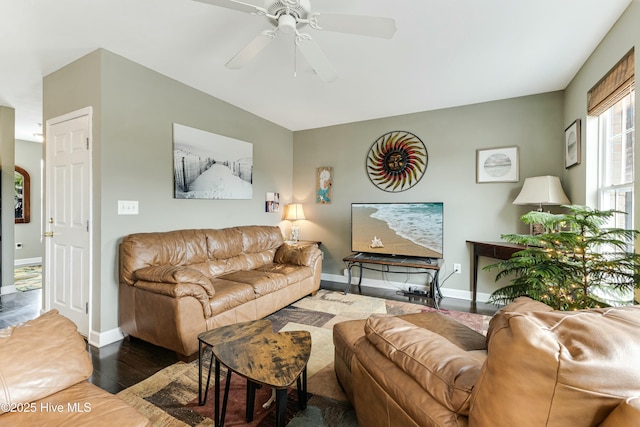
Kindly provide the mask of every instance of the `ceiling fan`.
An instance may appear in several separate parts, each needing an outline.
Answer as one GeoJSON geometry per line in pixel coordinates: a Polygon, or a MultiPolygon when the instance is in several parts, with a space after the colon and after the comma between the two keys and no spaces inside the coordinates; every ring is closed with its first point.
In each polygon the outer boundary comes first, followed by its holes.
{"type": "Polygon", "coordinates": [[[308,35],[299,31],[307,26],[313,29],[384,38],[390,39],[396,31],[395,21],[390,18],[312,12],[310,0],[195,0],[204,3],[265,17],[274,28],[263,31],[224,65],[229,69],[239,69],[243,67],[272,41],[280,33],[294,35],[294,43],[321,79],[327,82],[335,80],[338,74],[317,43],[308,35]]]}

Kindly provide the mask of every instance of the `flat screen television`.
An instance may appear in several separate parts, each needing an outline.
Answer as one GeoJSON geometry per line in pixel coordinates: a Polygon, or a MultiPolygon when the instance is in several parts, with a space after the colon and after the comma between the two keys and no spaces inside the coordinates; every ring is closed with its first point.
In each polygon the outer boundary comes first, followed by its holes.
{"type": "Polygon", "coordinates": [[[360,252],[389,255],[416,257],[443,258],[443,202],[421,202],[419,203],[351,203],[351,248],[353,252],[360,252]]]}

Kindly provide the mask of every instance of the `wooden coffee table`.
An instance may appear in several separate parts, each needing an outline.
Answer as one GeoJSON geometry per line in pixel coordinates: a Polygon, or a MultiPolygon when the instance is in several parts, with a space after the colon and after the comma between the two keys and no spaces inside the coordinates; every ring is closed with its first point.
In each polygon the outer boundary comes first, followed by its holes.
{"type": "Polygon", "coordinates": [[[204,404],[211,374],[211,364],[203,399],[202,386],[202,360],[203,346],[210,346],[212,350],[212,359],[215,359],[215,388],[214,423],[216,427],[223,427],[232,371],[247,379],[247,405],[246,416],[249,423],[253,418],[256,385],[271,386],[276,392],[276,427],[284,427],[286,421],[287,389],[297,380],[298,396],[300,409],[306,408],[307,390],[306,368],[311,352],[311,337],[308,331],[295,331],[274,333],[270,322],[264,319],[222,327],[200,334],[198,338],[200,343],[199,374],[199,403],[204,404]],[[227,366],[227,376],[224,399],[221,414],[219,403],[220,389],[219,384],[220,364],[227,366]]]}

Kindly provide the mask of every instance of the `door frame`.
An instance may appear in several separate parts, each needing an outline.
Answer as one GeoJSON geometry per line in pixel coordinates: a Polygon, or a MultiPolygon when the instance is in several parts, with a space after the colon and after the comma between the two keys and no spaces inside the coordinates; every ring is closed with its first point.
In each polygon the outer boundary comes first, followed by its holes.
{"type": "MultiPolygon", "coordinates": [[[[94,344],[92,339],[95,335],[92,328],[93,320],[93,265],[94,261],[93,238],[94,211],[93,204],[93,108],[90,106],[46,120],[44,147],[43,176],[43,204],[42,227],[43,232],[49,231],[48,220],[51,207],[49,198],[51,181],[49,174],[51,168],[49,152],[51,145],[47,143],[47,137],[50,133],[50,128],[55,125],[84,116],[88,116],[88,134],[89,180],[88,189],[89,207],[88,218],[89,222],[88,257],[89,283],[88,290],[87,337],[89,344],[94,344]]],[[[50,290],[51,284],[49,243],[43,234],[43,267],[42,274],[43,292],[42,296],[44,311],[49,311],[51,307],[51,299],[50,290]]]]}

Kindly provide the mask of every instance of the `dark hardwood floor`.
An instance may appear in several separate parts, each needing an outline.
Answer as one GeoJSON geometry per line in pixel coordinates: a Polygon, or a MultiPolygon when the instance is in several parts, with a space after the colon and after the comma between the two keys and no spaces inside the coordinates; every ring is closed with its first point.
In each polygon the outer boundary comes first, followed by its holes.
{"type": "MultiPolygon", "coordinates": [[[[114,394],[131,386],[145,379],[166,367],[179,361],[175,353],[134,338],[128,338],[99,348],[87,345],[94,367],[94,371],[89,381],[114,394]]],[[[35,318],[40,314],[41,306],[41,290],[36,290],[0,296],[0,329],[35,318]]],[[[441,309],[471,312],[488,315],[494,314],[498,307],[488,304],[478,303],[474,306],[470,301],[451,298],[443,298],[440,302],[441,309]]],[[[423,296],[405,296],[393,290],[388,290],[363,286],[361,294],[365,295],[433,306],[433,301],[423,296]]],[[[322,281],[321,288],[330,290],[343,291],[345,284],[322,281]]],[[[359,293],[358,288],[354,284],[350,292],[359,293]]]]}

